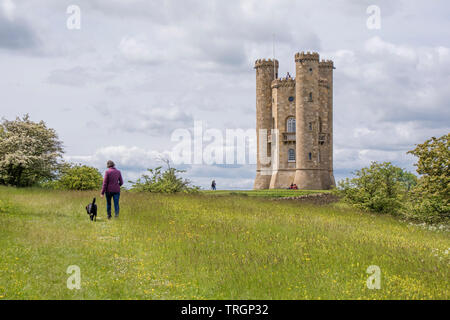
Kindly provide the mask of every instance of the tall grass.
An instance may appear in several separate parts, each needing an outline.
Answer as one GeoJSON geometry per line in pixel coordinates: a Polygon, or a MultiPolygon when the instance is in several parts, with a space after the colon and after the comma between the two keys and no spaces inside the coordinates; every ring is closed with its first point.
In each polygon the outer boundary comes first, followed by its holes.
{"type": "Polygon", "coordinates": [[[120,219],[107,221],[104,201],[99,201],[99,217],[97,223],[90,222],[84,208],[97,193],[52,191],[0,187],[0,299],[440,299],[449,299],[449,258],[450,238],[448,233],[425,230],[400,222],[389,216],[377,216],[357,211],[340,204],[319,207],[291,202],[276,202],[259,197],[194,195],[122,194],[120,219]],[[70,290],[65,286],[68,276],[66,272],[68,265],[77,265],[81,268],[82,290],[70,290]],[[369,290],[366,286],[366,268],[374,264],[381,268],[381,290],[369,290]]]}
{"type": "Polygon", "coordinates": [[[328,193],[332,191],[324,190],[316,190],[318,191],[310,190],[301,190],[279,189],[269,189],[267,190],[214,190],[216,191],[208,190],[203,190],[202,193],[210,195],[222,196],[225,195],[236,195],[258,197],[267,197],[271,198],[288,197],[292,197],[299,196],[316,193],[328,193]]]}

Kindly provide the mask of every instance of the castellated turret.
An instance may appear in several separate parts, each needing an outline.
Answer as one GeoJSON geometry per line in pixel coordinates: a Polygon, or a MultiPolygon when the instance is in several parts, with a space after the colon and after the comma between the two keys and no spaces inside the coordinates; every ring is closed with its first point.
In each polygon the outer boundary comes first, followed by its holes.
{"type": "Polygon", "coordinates": [[[296,71],[295,80],[289,75],[283,78],[278,78],[278,61],[266,60],[257,60],[255,64],[256,74],[256,99],[257,121],[258,151],[257,173],[254,188],[259,189],[288,188],[293,182],[300,189],[318,190],[332,188],[335,184],[333,173],[333,72],[334,66],[332,61],[320,61],[318,53],[302,52],[295,55],[296,71]],[[261,130],[268,131],[267,135],[261,134],[261,130]]]}
{"type": "Polygon", "coordinates": [[[271,162],[271,146],[268,142],[269,138],[269,134],[272,127],[272,91],[271,87],[272,81],[278,77],[278,60],[267,60],[263,59],[255,61],[256,77],[256,116],[257,138],[257,168],[256,177],[254,185],[254,189],[268,189],[269,187],[272,173],[271,162]]]}

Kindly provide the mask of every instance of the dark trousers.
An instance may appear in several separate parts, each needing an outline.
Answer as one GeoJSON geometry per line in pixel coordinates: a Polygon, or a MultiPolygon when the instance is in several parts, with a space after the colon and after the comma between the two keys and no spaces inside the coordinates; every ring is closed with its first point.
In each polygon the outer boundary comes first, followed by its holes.
{"type": "Polygon", "coordinates": [[[107,207],[107,211],[108,217],[111,217],[111,202],[112,198],[114,202],[115,216],[117,217],[119,216],[119,212],[120,210],[119,206],[120,192],[106,192],[107,207]]]}

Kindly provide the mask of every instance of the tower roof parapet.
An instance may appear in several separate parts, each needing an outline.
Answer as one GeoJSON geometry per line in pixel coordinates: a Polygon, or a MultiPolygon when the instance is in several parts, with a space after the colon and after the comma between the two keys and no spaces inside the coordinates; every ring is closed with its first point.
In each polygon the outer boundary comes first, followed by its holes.
{"type": "Polygon", "coordinates": [[[334,64],[332,60],[321,60],[319,64],[319,68],[334,68],[334,64]]]}
{"type": "Polygon", "coordinates": [[[310,61],[319,61],[319,54],[316,52],[311,52],[307,51],[309,52],[300,52],[295,54],[295,62],[310,61]]]}
{"type": "Polygon", "coordinates": [[[267,67],[274,67],[274,63],[275,63],[275,67],[278,68],[279,64],[278,60],[266,59],[259,59],[255,61],[255,64],[254,68],[267,67]]]}
{"type": "Polygon", "coordinates": [[[295,79],[289,78],[290,79],[283,78],[285,79],[276,79],[272,81],[272,85],[271,86],[272,88],[287,87],[295,87],[295,79]]]}

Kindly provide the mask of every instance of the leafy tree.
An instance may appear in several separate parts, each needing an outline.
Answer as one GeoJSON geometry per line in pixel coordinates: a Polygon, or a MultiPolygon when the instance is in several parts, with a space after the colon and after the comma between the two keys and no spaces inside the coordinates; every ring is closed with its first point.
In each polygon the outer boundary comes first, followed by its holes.
{"type": "Polygon", "coordinates": [[[0,124],[0,184],[22,187],[32,186],[40,181],[53,178],[58,164],[58,160],[62,157],[63,150],[62,143],[53,129],[47,127],[43,120],[38,123],[31,121],[27,114],[21,118],[17,117],[14,121],[9,121],[4,118],[0,124]]]}
{"type": "Polygon", "coordinates": [[[416,175],[412,173],[397,167],[396,166],[397,174],[396,172],[397,178],[397,179],[400,183],[402,187],[408,191],[412,190],[417,184],[418,183],[418,179],[416,175]]]}
{"type": "Polygon", "coordinates": [[[130,181],[132,184],[130,191],[141,192],[166,193],[176,193],[180,192],[189,193],[196,193],[200,188],[196,186],[192,186],[190,181],[179,176],[180,173],[184,173],[186,171],[176,169],[171,167],[169,161],[165,160],[168,167],[167,170],[163,171],[161,166],[154,169],[148,169],[148,174],[144,174],[135,182],[130,181]]]}
{"type": "Polygon", "coordinates": [[[450,218],[450,133],[438,138],[433,137],[421,144],[417,145],[415,149],[408,152],[418,157],[417,168],[417,172],[421,175],[418,184],[413,190],[413,195],[412,200],[413,204],[411,209],[413,213],[431,222],[438,220],[450,218]]]}
{"type": "Polygon", "coordinates": [[[379,163],[373,161],[370,166],[357,171],[353,174],[357,177],[351,179],[347,178],[339,183],[337,191],[346,201],[357,207],[375,212],[392,213],[398,213],[403,206],[401,202],[406,198],[407,192],[412,186],[416,184],[416,177],[412,174],[400,168],[393,165],[389,162],[379,163]]]}
{"type": "Polygon", "coordinates": [[[84,165],[64,163],[61,166],[59,170],[58,178],[43,184],[43,187],[58,189],[69,190],[92,190],[99,189],[102,184],[102,176],[100,172],[96,168],[84,165]]]}

